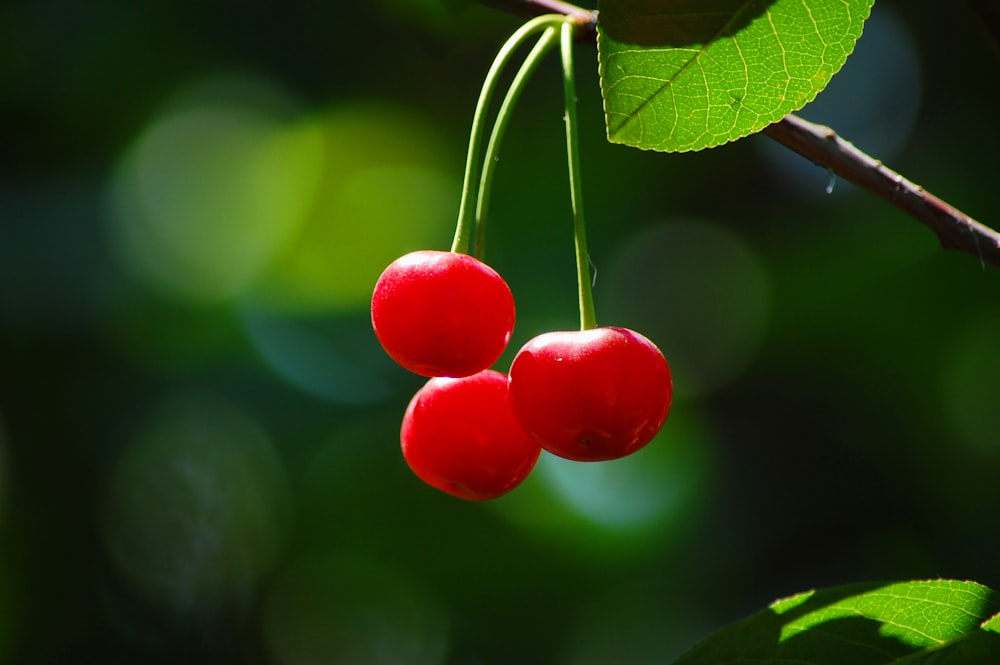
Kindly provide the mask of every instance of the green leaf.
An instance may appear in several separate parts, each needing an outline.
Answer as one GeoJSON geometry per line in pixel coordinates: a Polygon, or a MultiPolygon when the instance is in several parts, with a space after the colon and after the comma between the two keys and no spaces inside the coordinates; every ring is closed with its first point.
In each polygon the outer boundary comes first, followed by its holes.
{"type": "Polygon", "coordinates": [[[599,67],[609,141],[647,149],[671,152],[698,150],[736,140],[761,129],[809,103],[843,65],[859,37],[875,0],[600,0],[598,26],[599,67]]]}
{"type": "Polygon", "coordinates": [[[681,656],[673,665],[744,665],[768,663],[791,665],[939,665],[977,665],[1000,662],[1000,597],[985,586],[972,582],[937,580],[885,584],[865,583],[802,593],[775,602],[767,609],[719,631],[681,656]]]}

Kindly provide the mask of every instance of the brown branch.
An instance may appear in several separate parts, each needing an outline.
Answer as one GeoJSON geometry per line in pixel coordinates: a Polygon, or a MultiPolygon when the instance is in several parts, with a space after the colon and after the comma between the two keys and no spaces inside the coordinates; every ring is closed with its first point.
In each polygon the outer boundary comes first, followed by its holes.
{"type": "Polygon", "coordinates": [[[582,23],[596,25],[596,11],[587,9],[559,0],[483,0],[483,3],[496,7],[509,13],[513,13],[528,17],[532,17],[547,14],[561,14],[569,16],[578,17],[582,23]]]}
{"type": "Polygon", "coordinates": [[[485,4],[492,6],[507,12],[527,17],[532,17],[547,14],[561,14],[573,17],[579,27],[578,40],[596,43],[597,11],[583,8],[561,0],[480,0],[485,4]]]}
{"type": "Polygon", "coordinates": [[[980,223],[884,165],[839,136],[828,127],[812,123],[791,114],[765,129],[763,133],[810,160],[888,202],[929,228],[937,235],[943,247],[963,252],[977,257],[983,262],[1000,267],[1000,234],[980,223]]]}
{"type": "MultiPolygon", "coordinates": [[[[808,122],[791,114],[763,130],[764,134],[838,176],[881,198],[929,228],[936,234],[943,247],[972,255],[984,263],[1000,267],[1000,233],[980,223],[884,165],[839,136],[830,128],[808,122]]],[[[591,41],[596,40],[597,13],[559,0],[483,0],[489,4],[509,12],[529,16],[557,13],[575,16],[581,27],[582,37],[591,41]]]]}

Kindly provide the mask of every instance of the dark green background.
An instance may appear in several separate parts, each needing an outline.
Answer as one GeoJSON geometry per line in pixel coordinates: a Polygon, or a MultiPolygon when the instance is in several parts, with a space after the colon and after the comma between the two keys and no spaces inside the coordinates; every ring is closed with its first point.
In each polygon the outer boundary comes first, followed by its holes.
{"type": "MultiPolygon", "coordinates": [[[[330,298],[322,275],[364,274],[417,243],[448,248],[475,96],[493,54],[520,19],[482,6],[453,2],[122,3],[53,1],[0,4],[0,661],[14,663],[449,663],[664,663],[710,631],[792,591],[853,581],[945,577],[975,579],[997,589],[1000,491],[1000,273],[972,257],[939,250],[932,234],[895,209],[839,181],[801,160],[783,164],[766,138],[755,137],[704,153],[663,156],[605,144],[593,48],[577,47],[585,193],[600,322],[640,328],[659,344],[675,368],[678,395],[663,435],[628,463],[582,469],[549,461],[522,487],[494,504],[468,504],[425,487],[408,472],[398,450],[398,420],[421,380],[390,364],[372,337],[363,301],[330,298]],[[324,147],[341,197],[309,213],[320,277],[302,282],[315,299],[306,307],[280,290],[281,260],[224,297],[202,298],[182,245],[166,283],[136,269],[156,232],[123,249],[120,236],[130,222],[113,204],[135,144],[175,110],[221,104],[262,114],[269,126],[346,122],[324,147]],[[342,183],[403,165],[406,187],[365,194],[342,183]],[[409,219],[418,200],[447,217],[412,236],[409,219]],[[351,237],[358,247],[378,237],[387,255],[336,252],[351,237]]],[[[828,123],[899,171],[985,223],[997,226],[1000,141],[995,130],[1000,51],[967,3],[880,2],[856,58],[803,116],[828,123]]],[[[511,124],[493,192],[488,258],[510,281],[520,312],[512,349],[543,330],[577,325],[558,71],[554,61],[538,72],[511,124]]],[[[230,219],[205,265],[240,263],[230,219]]],[[[212,159],[212,140],[182,155],[202,175],[212,159]]],[[[298,185],[296,163],[276,160],[274,175],[298,185]]]]}

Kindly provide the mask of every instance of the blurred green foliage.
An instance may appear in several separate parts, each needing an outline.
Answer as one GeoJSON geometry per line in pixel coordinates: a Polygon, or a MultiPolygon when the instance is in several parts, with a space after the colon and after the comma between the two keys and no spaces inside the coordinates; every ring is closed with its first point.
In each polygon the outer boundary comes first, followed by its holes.
{"type": "MultiPolygon", "coordinates": [[[[370,333],[366,296],[381,267],[406,250],[450,245],[469,123],[482,78],[496,50],[521,19],[473,3],[396,0],[368,3],[54,2],[0,4],[0,663],[396,663],[421,665],[663,663],[714,628],[793,591],[851,581],[945,576],[998,586],[1000,439],[1000,274],[967,256],[947,253],[914,220],[757,137],[703,153],[666,156],[606,144],[593,53],[581,44],[578,57],[585,193],[600,322],[639,328],[660,345],[677,370],[677,402],[661,436],[633,459],[589,468],[545,458],[524,486],[492,504],[467,504],[424,487],[409,473],[398,452],[398,420],[421,380],[392,365],[370,333]]],[[[996,226],[1000,145],[988,83],[1000,74],[999,52],[966,4],[883,2],[843,72],[802,115],[832,125],[899,171],[986,223],[996,226]]],[[[520,312],[511,351],[538,332],[577,325],[559,70],[553,61],[528,88],[508,131],[493,191],[487,259],[510,281],[520,312]]]]}

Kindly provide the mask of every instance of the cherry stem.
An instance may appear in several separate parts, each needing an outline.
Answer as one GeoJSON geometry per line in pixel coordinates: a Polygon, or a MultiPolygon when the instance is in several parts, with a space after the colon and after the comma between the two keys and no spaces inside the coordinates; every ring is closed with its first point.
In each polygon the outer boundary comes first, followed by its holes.
{"type": "Polygon", "coordinates": [[[580,171],[576,89],[572,53],[574,24],[567,22],[562,24],[561,41],[561,49],[565,97],[565,117],[569,179],[574,226],[575,249],[579,296],[580,322],[581,330],[596,328],[596,316],[592,290],[589,255],[587,247],[583,207],[582,186],[580,171]]]}
{"type": "MultiPolygon", "coordinates": [[[[493,176],[499,157],[499,148],[511,115],[511,111],[525,87],[526,83],[545,55],[556,45],[559,32],[556,25],[550,25],[539,39],[514,77],[498,111],[496,120],[487,145],[482,174],[480,181],[476,211],[476,234],[474,255],[479,259],[483,258],[485,246],[486,212],[488,207],[493,176]]],[[[553,17],[558,24],[564,24],[568,19],[558,15],[553,17]]]]}
{"type": "Polygon", "coordinates": [[[472,223],[475,215],[475,197],[474,186],[479,180],[480,158],[485,131],[484,116],[498,82],[499,75],[509,61],[516,49],[531,35],[555,24],[566,21],[565,16],[549,14],[531,19],[514,32],[501,48],[488,71],[475,109],[470,137],[459,215],[451,251],[467,253],[469,249],[472,223]]]}

